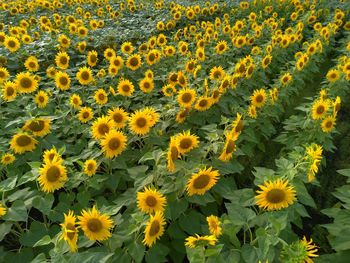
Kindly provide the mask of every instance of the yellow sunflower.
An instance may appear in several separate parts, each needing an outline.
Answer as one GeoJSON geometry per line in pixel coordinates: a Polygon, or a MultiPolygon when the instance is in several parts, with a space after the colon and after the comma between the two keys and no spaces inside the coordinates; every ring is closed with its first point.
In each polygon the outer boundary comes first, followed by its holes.
{"type": "Polygon", "coordinates": [[[146,113],[144,111],[138,110],[130,116],[129,121],[129,127],[132,132],[133,133],[141,136],[149,133],[151,127],[152,121],[150,116],[146,113]]]}
{"type": "Polygon", "coordinates": [[[335,117],[340,110],[341,108],[341,99],[338,95],[333,103],[333,114],[335,117]]]}
{"type": "Polygon", "coordinates": [[[268,54],[268,55],[265,56],[262,61],[262,66],[265,70],[271,62],[272,60],[272,56],[268,54]]]}
{"type": "Polygon", "coordinates": [[[122,57],[120,56],[115,56],[111,58],[110,61],[110,66],[113,66],[117,68],[117,70],[121,69],[123,67],[124,63],[124,61],[122,57]]]}
{"type": "Polygon", "coordinates": [[[67,72],[58,71],[55,75],[55,83],[56,87],[63,91],[70,89],[71,80],[67,72]]]}
{"type": "Polygon", "coordinates": [[[94,49],[93,51],[89,51],[87,55],[87,62],[90,67],[92,67],[96,66],[96,65],[98,61],[98,55],[96,51],[94,49]]]}
{"type": "Polygon", "coordinates": [[[17,73],[15,82],[18,90],[19,90],[20,93],[30,93],[36,90],[38,86],[38,82],[34,76],[30,75],[30,73],[28,72],[22,72],[18,74],[17,73]]]}
{"type": "Polygon", "coordinates": [[[62,162],[58,161],[57,162],[55,157],[52,162],[44,163],[42,167],[38,170],[40,175],[37,180],[38,180],[40,186],[42,191],[49,193],[59,189],[63,187],[65,183],[68,179],[67,174],[66,167],[62,165],[62,162]]]}
{"type": "Polygon", "coordinates": [[[27,58],[24,64],[26,68],[28,71],[32,71],[35,72],[39,70],[39,66],[38,59],[36,57],[32,56],[31,56],[27,58]]]}
{"type": "Polygon", "coordinates": [[[84,170],[83,168],[84,174],[85,174],[89,176],[91,176],[95,174],[97,169],[97,162],[93,159],[89,159],[84,162],[84,170]]]}
{"type": "Polygon", "coordinates": [[[175,166],[174,161],[178,159],[180,157],[180,153],[178,149],[177,143],[174,137],[171,137],[170,140],[169,148],[167,154],[167,168],[169,172],[174,172],[175,170],[175,166]]]}
{"type": "Polygon", "coordinates": [[[11,36],[6,36],[4,42],[5,49],[6,47],[11,53],[15,52],[20,48],[20,44],[19,40],[15,37],[11,36]]]}
{"type": "Polygon", "coordinates": [[[34,100],[38,107],[41,108],[45,108],[48,103],[49,99],[49,98],[48,94],[44,91],[40,90],[35,96],[34,100]]]}
{"type": "Polygon", "coordinates": [[[5,215],[6,215],[7,211],[7,208],[2,205],[4,204],[0,203],[0,217],[1,217],[5,215]]]}
{"type": "Polygon", "coordinates": [[[176,135],[175,137],[179,152],[182,154],[188,153],[188,152],[197,147],[198,147],[199,141],[198,135],[197,137],[196,135],[190,133],[190,131],[187,131],[176,135]]]}
{"type": "Polygon", "coordinates": [[[156,190],[151,188],[152,187],[145,187],[143,192],[138,192],[137,195],[137,205],[140,210],[145,213],[150,214],[157,212],[163,212],[165,208],[166,204],[166,198],[160,193],[156,190]]]}
{"type": "Polygon", "coordinates": [[[78,224],[83,231],[85,235],[89,240],[98,241],[103,241],[108,239],[112,235],[110,231],[113,227],[113,222],[111,218],[107,214],[103,214],[97,210],[96,206],[93,206],[93,208],[88,210],[83,210],[80,217],[78,216],[79,221],[78,224]]]}
{"type": "Polygon", "coordinates": [[[206,246],[210,245],[213,246],[216,244],[217,240],[217,238],[213,235],[200,236],[196,234],[196,236],[190,236],[186,238],[185,245],[186,247],[193,248],[200,246],[206,246]]]}
{"type": "Polygon", "coordinates": [[[132,55],[127,59],[126,66],[130,69],[134,71],[141,67],[142,64],[141,57],[139,54],[136,54],[132,55]]]}
{"type": "Polygon", "coordinates": [[[310,241],[307,241],[306,237],[304,236],[302,240],[300,240],[300,244],[303,246],[304,250],[304,254],[306,254],[306,256],[304,258],[305,262],[309,263],[313,262],[312,259],[313,257],[317,257],[319,256],[315,253],[318,251],[317,246],[313,244],[313,240],[311,238],[310,241]]]}
{"type": "Polygon", "coordinates": [[[30,131],[34,136],[43,137],[48,134],[50,133],[50,131],[51,119],[45,118],[37,118],[30,120],[26,121],[25,125],[21,128],[25,131],[30,131]]]}
{"type": "Polygon", "coordinates": [[[3,85],[2,92],[2,96],[5,101],[11,101],[15,99],[17,95],[17,87],[15,83],[11,81],[6,81],[3,85]]]}
{"type": "Polygon", "coordinates": [[[82,106],[82,101],[81,97],[77,94],[74,93],[70,98],[70,104],[73,108],[77,109],[80,108],[81,104],[82,106]]]}
{"type": "Polygon", "coordinates": [[[325,114],[328,110],[329,108],[329,104],[328,100],[317,100],[313,103],[312,108],[312,119],[316,120],[321,119],[323,118],[325,114]]]}
{"type": "Polygon", "coordinates": [[[76,77],[81,85],[87,85],[91,83],[94,80],[92,71],[91,69],[86,67],[81,67],[83,68],[79,68],[79,70],[76,74],[76,77]]]}
{"type": "Polygon", "coordinates": [[[186,187],[187,192],[189,196],[191,196],[196,194],[201,195],[203,195],[215,185],[220,175],[218,171],[216,170],[212,170],[212,167],[208,168],[200,169],[198,173],[192,175],[190,179],[188,181],[186,187]]]}
{"type": "Polygon", "coordinates": [[[124,42],[121,47],[121,51],[126,54],[131,54],[133,52],[134,48],[131,42],[124,42]]]}
{"type": "Polygon", "coordinates": [[[211,236],[212,235],[216,237],[218,237],[222,234],[222,230],[221,223],[218,217],[213,215],[211,215],[206,218],[208,225],[211,236]]]}
{"type": "Polygon", "coordinates": [[[274,210],[279,210],[283,208],[287,208],[287,207],[295,202],[296,198],[296,192],[293,186],[289,184],[288,180],[277,179],[273,181],[265,181],[263,185],[259,185],[260,190],[257,190],[256,200],[256,204],[261,208],[269,211],[274,210]]]}
{"type": "Polygon", "coordinates": [[[60,52],[56,55],[55,60],[55,62],[58,68],[59,67],[61,69],[67,69],[69,66],[70,57],[69,56],[67,53],[68,52],[60,52]]]}
{"type": "Polygon", "coordinates": [[[97,104],[101,105],[105,105],[108,101],[108,95],[104,89],[99,89],[95,92],[94,97],[94,98],[97,104]]]}
{"type": "Polygon", "coordinates": [[[101,141],[102,152],[104,152],[105,156],[110,159],[118,156],[125,150],[126,146],[127,138],[124,134],[123,132],[119,131],[112,130],[106,134],[101,141]]]}
{"type": "Polygon", "coordinates": [[[328,81],[332,83],[338,80],[340,76],[340,74],[338,70],[332,69],[333,70],[329,70],[326,76],[328,81]]]}
{"type": "Polygon", "coordinates": [[[144,233],[145,235],[143,242],[143,244],[149,247],[151,247],[156,241],[158,239],[163,235],[165,228],[166,223],[164,218],[163,213],[158,211],[155,214],[150,216],[150,219],[146,226],[144,233]]]}
{"type": "Polygon", "coordinates": [[[210,73],[209,78],[212,80],[214,80],[218,81],[225,77],[225,72],[222,67],[223,66],[216,66],[214,67],[210,70],[210,73]]]}
{"type": "Polygon", "coordinates": [[[238,138],[239,133],[237,132],[229,132],[225,134],[226,138],[226,141],[222,152],[220,156],[219,155],[219,160],[225,162],[229,161],[232,157],[233,154],[236,150],[236,145],[235,143],[238,138]]]}
{"type": "Polygon", "coordinates": [[[324,119],[322,122],[321,127],[323,132],[327,133],[331,132],[334,128],[336,124],[336,118],[333,116],[329,116],[325,118],[324,119]]]}
{"type": "Polygon", "coordinates": [[[104,57],[108,60],[109,60],[114,57],[116,56],[116,54],[115,50],[111,48],[106,48],[108,49],[105,49],[104,53],[104,57]]]}
{"type": "Polygon", "coordinates": [[[190,108],[194,102],[196,98],[196,91],[193,89],[187,88],[183,88],[185,89],[181,89],[178,93],[177,100],[180,105],[185,108],[190,108]]]}
{"type": "Polygon", "coordinates": [[[93,112],[91,108],[89,107],[82,107],[79,111],[78,115],[78,119],[83,123],[87,123],[89,121],[93,118],[93,112]]]}
{"type": "Polygon", "coordinates": [[[93,122],[91,129],[92,129],[92,134],[93,138],[98,139],[102,139],[105,135],[111,131],[113,127],[113,123],[109,117],[105,116],[102,116],[93,122]]]}
{"type": "Polygon", "coordinates": [[[167,85],[166,85],[162,87],[162,91],[164,95],[164,96],[169,97],[173,95],[175,93],[176,93],[177,90],[176,90],[175,86],[174,86],[170,84],[169,84],[167,85]]]}
{"type": "Polygon", "coordinates": [[[126,79],[121,79],[118,84],[117,88],[118,92],[120,95],[130,97],[134,91],[134,86],[132,82],[130,80],[126,79]]]}
{"type": "Polygon", "coordinates": [[[10,148],[17,154],[21,154],[28,151],[32,151],[36,148],[36,144],[39,142],[36,140],[30,135],[23,133],[18,133],[13,136],[10,142],[10,148]]]}
{"type": "Polygon", "coordinates": [[[53,148],[49,150],[45,150],[43,154],[43,160],[45,164],[50,163],[62,163],[63,161],[63,160],[60,154],[58,153],[56,148],[54,146],[53,148]]]}
{"type": "Polygon", "coordinates": [[[251,104],[258,108],[261,108],[264,104],[266,101],[266,96],[267,98],[266,91],[263,89],[259,89],[261,90],[254,90],[253,94],[250,98],[251,100],[251,104]]]}
{"type": "Polygon", "coordinates": [[[0,84],[5,82],[10,76],[9,72],[6,68],[2,67],[0,67],[0,84]]]}
{"type": "Polygon", "coordinates": [[[143,112],[147,115],[149,116],[150,122],[150,126],[153,127],[159,120],[160,115],[159,117],[159,115],[153,107],[147,107],[143,109],[143,112]]]}
{"type": "Polygon", "coordinates": [[[228,50],[227,42],[223,40],[219,42],[218,42],[215,48],[216,53],[220,55],[224,53],[228,50]]]}
{"type": "Polygon", "coordinates": [[[139,86],[142,91],[146,93],[150,93],[154,88],[154,84],[153,79],[146,77],[144,78],[139,82],[139,86]]]}
{"type": "Polygon", "coordinates": [[[78,236],[78,229],[76,226],[76,217],[73,212],[69,210],[68,214],[64,214],[64,222],[60,224],[61,228],[60,240],[62,240],[62,239],[66,241],[70,248],[71,252],[77,252],[78,248],[77,246],[78,236]]]}
{"type": "Polygon", "coordinates": [[[207,110],[212,106],[213,102],[213,101],[211,97],[204,96],[200,96],[197,101],[194,107],[196,110],[201,111],[205,111],[207,110]]]}
{"type": "Polygon", "coordinates": [[[1,163],[4,165],[8,165],[12,164],[15,160],[16,159],[14,155],[10,153],[6,153],[2,155],[1,159],[1,163]]]}
{"type": "Polygon", "coordinates": [[[118,129],[125,127],[129,117],[128,118],[128,114],[123,108],[117,107],[113,108],[108,110],[108,115],[110,119],[114,122],[114,127],[118,129]]]}
{"type": "Polygon", "coordinates": [[[289,73],[285,73],[280,79],[282,85],[287,85],[291,80],[292,82],[292,75],[289,73]]]}

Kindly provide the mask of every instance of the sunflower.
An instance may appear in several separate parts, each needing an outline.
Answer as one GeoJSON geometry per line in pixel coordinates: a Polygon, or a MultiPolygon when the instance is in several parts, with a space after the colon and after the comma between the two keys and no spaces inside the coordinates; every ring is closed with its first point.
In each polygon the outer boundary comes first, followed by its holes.
{"type": "Polygon", "coordinates": [[[193,89],[187,88],[183,88],[185,89],[181,89],[178,93],[177,100],[178,102],[182,107],[189,108],[191,107],[196,98],[196,91],[193,89]]]}
{"type": "Polygon", "coordinates": [[[340,75],[338,70],[332,69],[333,70],[329,70],[326,76],[328,81],[332,83],[338,80],[340,75]]]}
{"type": "Polygon", "coordinates": [[[55,60],[55,62],[57,66],[58,67],[62,69],[67,69],[69,66],[70,57],[69,56],[67,53],[68,52],[60,52],[56,55],[55,60]]]}
{"type": "Polygon", "coordinates": [[[6,68],[2,67],[0,67],[0,83],[4,83],[10,76],[9,72],[6,68]]]}
{"type": "Polygon", "coordinates": [[[111,58],[110,61],[110,66],[113,66],[117,68],[118,70],[122,68],[124,64],[124,61],[122,57],[120,56],[115,56],[111,58]]]}
{"type": "Polygon", "coordinates": [[[43,154],[43,160],[45,164],[50,163],[60,163],[60,165],[63,161],[63,160],[60,154],[58,153],[56,148],[54,146],[53,148],[49,150],[45,150],[43,154]]]}
{"type": "Polygon", "coordinates": [[[152,127],[159,121],[159,115],[153,107],[147,107],[143,109],[143,112],[147,115],[149,116],[150,124],[151,128],[152,127]]]}
{"type": "Polygon", "coordinates": [[[97,162],[93,159],[89,159],[84,162],[84,171],[83,169],[85,175],[91,176],[95,174],[97,169],[97,162]]]}
{"type": "Polygon", "coordinates": [[[119,131],[112,130],[104,135],[106,136],[102,138],[101,143],[102,150],[107,158],[112,158],[116,157],[122,153],[125,150],[126,146],[127,138],[124,134],[123,132],[119,131]]]}
{"type": "Polygon", "coordinates": [[[158,211],[153,215],[150,216],[150,219],[146,226],[144,233],[145,235],[143,242],[143,244],[149,246],[147,247],[151,247],[156,241],[158,239],[163,235],[166,223],[164,218],[163,213],[158,211]]]}
{"type": "Polygon", "coordinates": [[[199,142],[199,140],[198,136],[195,135],[190,133],[190,131],[187,131],[176,135],[175,138],[177,143],[178,149],[180,154],[184,154],[187,153],[198,146],[199,142]]]}
{"type": "Polygon", "coordinates": [[[49,100],[49,98],[48,94],[44,91],[40,90],[35,96],[35,102],[39,108],[45,108],[49,100]]]}
{"type": "Polygon", "coordinates": [[[153,71],[149,69],[150,70],[147,70],[144,74],[145,78],[148,78],[153,80],[154,76],[154,72],[153,71]]]}
{"type": "Polygon", "coordinates": [[[177,84],[178,84],[182,87],[184,88],[185,87],[188,85],[188,81],[187,77],[183,74],[184,73],[180,71],[179,73],[178,71],[177,78],[177,84]]]}
{"type": "Polygon", "coordinates": [[[133,52],[134,48],[131,42],[124,42],[121,47],[121,51],[126,54],[131,54],[133,52]]]}
{"type": "Polygon", "coordinates": [[[1,217],[5,215],[6,215],[7,211],[7,208],[2,205],[4,204],[0,203],[0,217],[1,217]]]}
{"type": "Polygon", "coordinates": [[[25,131],[31,131],[34,136],[43,137],[48,134],[50,133],[50,129],[51,119],[45,118],[37,118],[30,120],[26,121],[25,125],[21,128],[25,131]]]}
{"type": "Polygon", "coordinates": [[[49,78],[55,78],[55,76],[57,72],[54,66],[51,66],[46,69],[46,73],[49,78]]]}
{"type": "Polygon", "coordinates": [[[130,116],[129,121],[129,127],[130,129],[133,133],[141,136],[149,133],[150,129],[152,125],[152,121],[151,116],[149,116],[146,112],[139,110],[138,110],[130,116]]]}
{"type": "Polygon", "coordinates": [[[175,86],[174,86],[170,84],[163,86],[162,89],[163,94],[167,97],[169,97],[173,95],[175,92],[176,94],[176,90],[175,86]]]}
{"type": "Polygon", "coordinates": [[[104,53],[104,57],[108,60],[111,60],[114,56],[115,58],[116,54],[115,50],[111,48],[106,48],[108,49],[105,49],[104,53]]]}
{"type": "Polygon", "coordinates": [[[98,89],[95,93],[94,98],[97,104],[101,105],[105,105],[108,101],[108,96],[105,90],[103,89],[98,89]]]}
{"type": "Polygon", "coordinates": [[[290,73],[286,73],[283,75],[282,76],[280,80],[282,85],[287,85],[292,79],[292,75],[290,73]]]}
{"type": "Polygon", "coordinates": [[[170,140],[169,148],[167,154],[167,168],[169,172],[174,172],[175,170],[175,166],[174,161],[178,159],[180,157],[180,153],[178,149],[177,143],[174,137],[171,137],[170,140]]]}
{"type": "Polygon", "coordinates": [[[39,173],[40,175],[37,180],[38,180],[39,184],[41,187],[42,191],[49,193],[59,189],[63,187],[66,181],[68,180],[66,168],[62,164],[60,161],[56,161],[55,157],[52,162],[45,163],[42,165],[44,166],[39,169],[39,173]]]}
{"type": "Polygon", "coordinates": [[[338,95],[333,103],[333,114],[335,117],[340,110],[341,108],[341,99],[338,95]]]}
{"type": "Polygon", "coordinates": [[[132,55],[127,59],[126,66],[130,69],[134,71],[141,67],[142,64],[141,57],[139,54],[136,54],[132,55]]]}
{"type": "Polygon", "coordinates": [[[322,122],[321,127],[323,132],[327,133],[331,132],[334,128],[336,123],[336,118],[333,116],[329,116],[325,118],[322,122]]]}
{"type": "Polygon", "coordinates": [[[138,192],[137,195],[137,205],[140,210],[145,213],[151,214],[157,212],[163,212],[165,208],[166,204],[166,198],[160,193],[156,190],[149,187],[145,187],[143,192],[138,192]]]}
{"type": "Polygon", "coordinates": [[[304,248],[304,252],[305,252],[307,256],[305,256],[304,260],[307,262],[313,262],[309,260],[314,257],[319,257],[317,256],[319,255],[315,254],[318,250],[316,245],[313,244],[313,240],[311,238],[310,241],[307,241],[306,237],[304,236],[302,240],[300,242],[304,248]]]}
{"type": "Polygon", "coordinates": [[[56,87],[63,91],[71,89],[70,88],[71,80],[67,72],[57,71],[55,75],[55,83],[56,87]]]}
{"type": "Polygon", "coordinates": [[[154,84],[153,79],[146,77],[144,78],[139,82],[139,86],[142,91],[146,93],[150,93],[154,88],[154,84]]]}
{"type": "Polygon", "coordinates": [[[87,123],[89,121],[93,118],[93,112],[91,108],[89,107],[82,107],[79,111],[78,115],[78,119],[83,123],[87,123]]]}
{"type": "Polygon", "coordinates": [[[29,56],[31,57],[28,57],[24,64],[26,68],[28,71],[32,71],[35,72],[39,70],[39,64],[37,58],[33,56],[29,56]]]}
{"type": "Polygon", "coordinates": [[[280,256],[281,262],[291,262],[310,263],[314,263],[313,258],[319,256],[315,253],[317,253],[318,249],[316,245],[314,245],[312,239],[309,240],[311,241],[307,241],[306,237],[304,235],[303,239],[299,240],[287,245],[284,245],[281,252],[280,256]]]}
{"type": "Polygon", "coordinates": [[[190,236],[186,238],[185,246],[190,248],[194,248],[200,246],[206,246],[210,245],[213,246],[216,244],[217,240],[217,238],[213,235],[199,236],[197,233],[196,236],[190,236]]]}
{"type": "Polygon", "coordinates": [[[92,67],[96,66],[96,65],[98,61],[98,55],[96,51],[94,49],[93,51],[89,51],[87,55],[87,62],[90,67],[92,67]]]}
{"type": "Polygon", "coordinates": [[[146,60],[147,64],[152,65],[158,62],[161,56],[161,55],[160,51],[156,49],[153,49],[149,51],[146,56],[146,60]]]}
{"type": "Polygon", "coordinates": [[[30,75],[30,73],[28,72],[22,72],[18,74],[17,73],[15,82],[20,93],[30,93],[36,90],[38,86],[38,82],[35,78],[34,76],[30,75]]]}
{"type": "Polygon", "coordinates": [[[78,248],[77,246],[78,236],[78,230],[76,226],[76,217],[73,212],[69,210],[68,214],[64,214],[64,222],[60,224],[61,228],[61,231],[60,240],[65,240],[68,244],[72,252],[77,252],[78,248]]]}
{"type": "Polygon", "coordinates": [[[134,86],[132,82],[130,80],[126,79],[121,79],[118,84],[117,88],[118,92],[120,95],[130,97],[134,91],[134,86]]]}
{"type": "Polygon", "coordinates": [[[83,231],[86,237],[90,240],[97,241],[101,241],[106,240],[111,237],[110,231],[113,226],[113,222],[109,215],[103,214],[97,210],[96,206],[93,206],[93,208],[88,210],[83,210],[80,217],[78,216],[79,221],[78,224],[83,231]]]}
{"type": "Polygon", "coordinates": [[[215,48],[216,53],[220,55],[224,53],[228,50],[227,42],[223,40],[219,42],[218,43],[215,48]]]}
{"type": "Polygon", "coordinates": [[[70,98],[70,104],[73,108],[77,109],[81,107],[80,106],[82,105],[82,100],[80,96],[78,94],[74,93],[70,98]]]}
{"type": "Polygon", "coordinates": [[[225,72],[221,66],[217,66],[213,67],[210,71],[210,75],[209,77],[211,80],[215,80],[218,81],[225,77],[225,72]]]}
{"type": "Polygon", "coordinates": [[[244,125],[244,123],[242,119],[242,115],[239,113],[237,113],[236,117],[232,124],[232,132],[236,133],[240,133],[243,129],[244,125]]]}
{"type": "Polygon", "coordinates": [[[216,237],[219,237],[222,233],[221,223],[218,217],[213,215],[211,215],[206,218],[208,225],[210,233],[210,234],[216,237]]]}
{"type": "Polygon", "coordinates": [[[257,190],[256,200],[256,204],[261,208],[266,209],[269,211],[274,210],[279,210],[287,207],[295,202],[296,198],[296,192],[293,186],[289,184],[288,180],[277,179],[273,181],[265,181],[263,185],[259,185],[260,190],[257,190]]]}
{"type": "Polygon", "coordinates": [[[329,108],[329,104],[328,100],[317,100],[313,103],[312,108],[312,119],[316,120],[321,119],[323,118],[325,113],[327,112],[329,108]]]}
{"type": "Polygon", "coordinates": [[[4,41],[4,45],[9,51],[13,53],[14,52],[15,52],[20,48],[20,44],[19,40],[15,37],[10,36],[6,36],[4,41]]]}
{"type": "Polygon", "coordinates": [[[266,91],[263,89],[259,89],[261,90],[254,90],[253,94],[250,98],[251,100],[251,104],[258,108],[261,108],[264,104],[266,100],[267,94],[266,96],[266,91]]]}
{"type": "Polygon", "coordinates": [[[216,170],[212,170],[212,167],[211,167],[207,169],[206,168],[202,169],[200,169],[198,173],[192,175],[190,179],[188,181],[186,187],[187,192],[189,196],[196,195],[194,194],[203,195],[215,185],[220,175],[218,171],[216,170]]]}
{"type": "Polygon", "coordinates": [[[3,85],[2,92],[2,96],[5,101],[11,101],[15,99],[17,95],[17,87],[15,83],[10,81],[6,81],[3,85]]]}
{"type": "Polygon", "coordinates": [[[87,85],[91,83],[94,80],[92,71],[91,69],[86,67],[81,67],[83,68],[79,68],[79,70],[76,74],[76,77],[81,85],[87,85]]]}
{"type": "Polygon", "coordinates": [[[272,60],[272,56],[268,54],[268,55],[265,56],[262,61],[262,66],[265,70],[271,62],[272,60]]]}
{"type": "Polygon", "coordinates": [[[201,111],[205,111],[211,107],[213,103],[212,98],[210,97],[204,96],[200,96],[197,101],[194,107],[196,110],[201,111]]]}
{"type": "Polygon", "coordinates": [[[1,158],[1,162],[3,165],[7,165],[12,164],[15,160],[16,159],[14,155],[10,153],[6,153],[4,154],[3,154],[1,158]]]}
{"type": "Polygon", "coordinates": [[[110,119],[114,122],[114,127],[118,129],[125,127],[126,123],[128,120],[128,114],[124,109],[119,107],[116,107],[108,110],[108,115],[110,119]]]}
{"type": "Polygon", "coordinates": [[[237,132],[229,132],[225,134],[226,138],[226,141],[222,152],[220,156],[219,155],[219,160],[225,162],[229,161],[232,157],[233,154],[236,150],[236,145],[235,143],[238,138],[239,133],[237,132]]]}
{"type": "Polygon", "coordinates": [[[23,133],[18,133],[13,136],[10,142],[10,148],[17,154],[21,154],[27,151],[32,151],[36,148],[36,144],[39,142],[36,140],[30,135],[23,133]]]}
{"type": "Polygon", "coordinates": [[[105,116],[102,116],[93,122],[91,129],[92,129],[92,134],[93,138],[98,139],[102,139],[106,134],[110,132],[113,127],[113,123],[109,117],[105,116]]]}

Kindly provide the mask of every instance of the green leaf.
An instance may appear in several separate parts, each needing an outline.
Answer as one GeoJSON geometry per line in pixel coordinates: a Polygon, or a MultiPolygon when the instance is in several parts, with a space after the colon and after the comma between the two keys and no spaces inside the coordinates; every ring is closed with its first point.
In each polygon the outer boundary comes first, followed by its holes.
{"type": "Polygon", "coordinates": [[[33,247],[35,247],[47,245],[51,243],[52,241],[50,236],[48,235],[46,235],[43,237],[34,244],[33,247]]]}
{"type": "Polygon", "coordinates": [[[131,178],[136,179],[138,177],[142,177],[140,176],[144,177],[145,176],[145,172],[148,170],[148,166],[144,165],[140,165],[142,166],[137,166],[127,169],[128,172],[131,178]]]}
{"type": "Polygon", "coordinates": [[[21,200],[16,200],[8,210],[6,214],[2,219],[6,221],[26,221],[27,219],[27,210],[23,201],[21,200]]]}
{"type": "Polygon", "coordinates": [[[13,224],[9,222],[3,222],[5,223],[1,223],[0,226],[0,241],[2,241],[5,236],[9,233],[11,229],[13,224]]]}
{"type": "Polygon", "coordinates": [[[114,253],[100,252],[84,252],[80,253],[77,253],[72,255],[69,260],[69,263],[96,263],[96,262],[100,263],[104,263],[108,262],[110,258],[114,255],[114,253]]]}
{"type": "Polygon", "coordinates": [[[0,192],[6,192],[14,189],[17,181],[17,176],[12,176],[8,178],[0,183],[0,192]]]}
{"type": "Polygon", "coordinates": [[[129,245],[128,246],[129,253],[132,258],[137,262],[142,262],[142,260],[144,256],[145,248],[146,247],[141,244],[140,244],[135,241],[129,245]]]}
{"type": "Polygon", "coordinates": [[[51,194],[49,194],[44,197],[40,196],[36,196],[33,200],[32,202],[33,206],[34,207],[43,213],[43,214],[48,215],[51,211],[52,206],[54,201],[54,196],[51,194]]]}
{"type": "Polygon", "coordinates": [[[252,219],[254,219],[256,215],[254,211],[248,208],[245,208],[239,205],[228,203],[225,204],[225,205],[228,211],[228,215],[231,221],[234,225],[237,225],[242,226],[249,223],[252,219]]]}

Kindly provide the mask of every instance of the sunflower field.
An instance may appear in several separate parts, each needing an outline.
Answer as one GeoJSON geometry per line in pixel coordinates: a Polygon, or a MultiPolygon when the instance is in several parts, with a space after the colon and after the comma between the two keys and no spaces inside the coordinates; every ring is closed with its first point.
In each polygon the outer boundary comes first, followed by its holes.
{"type": "Polygon", "coordinates": [[[0,262],[56,262],[91,263],[130,262],[257,263],[350,262],[350,0],[253,0],[249,1],[199,0],[0,0],[0,262]]]}

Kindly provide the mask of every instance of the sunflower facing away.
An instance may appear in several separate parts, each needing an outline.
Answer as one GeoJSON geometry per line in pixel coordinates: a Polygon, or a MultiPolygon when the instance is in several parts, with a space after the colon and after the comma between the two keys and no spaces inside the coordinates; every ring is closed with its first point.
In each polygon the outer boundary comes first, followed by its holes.
{"type": "Polygon", "coordinates": [[[83,169],[85,175],[91,176],[95,174],[97,169],[97,162],[93,159],[89,159],[84,162],[84,171],[83,169]]]}
{"type": "Polygon", "coordinates": [[[165,208],[166,204],[166,198],[160,193],[156,190],[151,188],[152,187],[145,187],[143,192],[138,192],[137,195],[137,204],[140,210],[145,213],[151,214],[157,212],[163,212],[165,208]]]}
{"type": "Polygon", "coordinates": [[[36,148],[36,144],[39,142],[32,137],[32,136],[25,133],[18,133],[13,136],[10,142],[10,148],[17,154],[21,154],[28,151],[32,151],[36,148]]]}
{"type": "Polygon", "coordinates": [[[294,187],[289,184],[288,180],[277,179],[273,181],[265,181],[263,185],[259,185],[260,190],[257,190],[256,200],[256,204],[261,208],[265,209],[269,211],[275,210],[279,210],[287,207],[295,202],[296,198],[296,192],[294,187]]]}
{"type": "Polygon", "coordinates": [[[195,236],[190,236],[186,238],[185,245],[186,247],[193,248],[200,246],[206,246],[210,245],[213,246],[216,244],[217,240],[217,238],[213,235],[200,236],[196,234],[195,236]]]}
{"type": "Polygon", "coordinates": [[[166,223],[164,218],[163,213],[158,211],[155,214],[150,216],[150,219],[146,226],[144,233],[144,238],[143,242],[146,246],[151,247],[156,241],[158,239],[163,235],[166,223]]]}
{"type": "Polygon", "coordinates": [[[198,136],[195,135],[190,133],[190,131],[187,131],[176,135],[175,140],[176,140],[178,149],[180,154],[184,154],[189,152],[193,149],[197,147],[198,147],[199,141],[198,136]]]}
{"type": "Polygon", "coordinates": [[[113,222],[109,216],[105,214],[103,214],[99,211],[97,209],[94,205],[92,209],[84,210],[82,211],[81,216],[78,216],[79,221],[78,224],[80,226],[84,233],[86,237],[90,240],[97,241],[101,241],[106,240],[111,237],[111,235],[110,231],[113,226],[113,222]]]}
{"type": "Polygon", "coordinates": [[[62,165],[63,164],[59,161],[55,161],[55,157],[52,162],[46,163],[39,169],[39,173],[40,175],[37,179],[41,187],[42,191],[49,193],[59,189],[63,187],[65,183],[68,179],[67,174],[66,167],[62,165]]]}
{"type": "Polygon", "coordinates": [[[104,138],[101,140],[101,144],[102,150],[107,158],[112,158],[116,157],[122,153],[125,150],[126,146],[127,138],[124,134],[123,132],[119,131],[111,130],[110,132],[106,133],[104,138]]]}
{"type": "Polygon", "coordinates": [[[218,217],[213,215],[211,215],[206,218],[208,225],[210,233],[216,237],[219,237],[222,233],[221,223],[218,217]]]}
{"type": "Polygon", "coordinates": [[[318,249],[316,245],[314,245],[312,239],[309,240],[311,241],[307,241],[306,237],[304,235],[303,239],[299,240],[288,245],[285,245],[282,250],[280,256],[281,262],[291,262],[310,263],[314,263],[313,258],[318,257],[317,253],[318,249]]]}
{"type": "Polygon", "coordinates": [[[220,175],[218,171],[219,170],[212,170],[212,166],[208,168],[200,169],[198,173],[193,174],[187,183],[186,188],[188,195],[191,196],[196,194],[201,195],[203,195],[215,185],[220,175]]]}
{"type": "Polygon", "coordinates": [[[78,249],[77,245],[78,237],[78,230],[76,226],[76,217],[72,211],[69,211],[68,214],[64,214],[64,222],[60,224],[61,228],[61,231],[60,240],[65,240],[69,246],[71,251],[76,253],[78,249]]]}

